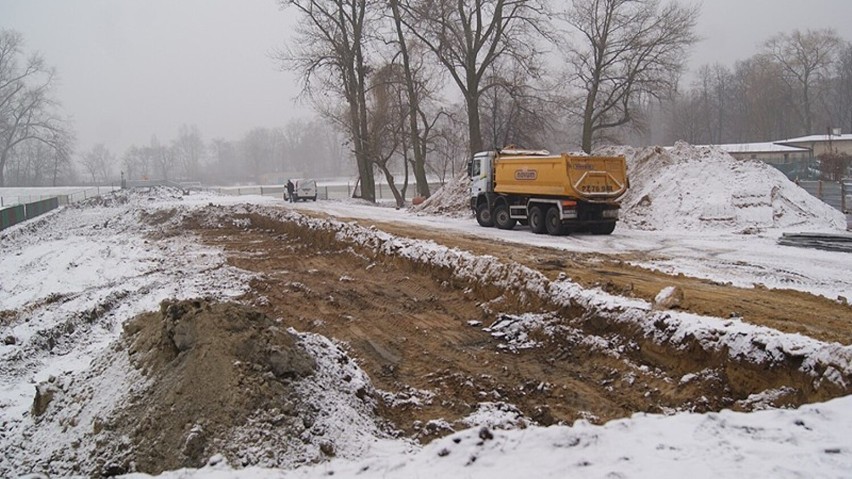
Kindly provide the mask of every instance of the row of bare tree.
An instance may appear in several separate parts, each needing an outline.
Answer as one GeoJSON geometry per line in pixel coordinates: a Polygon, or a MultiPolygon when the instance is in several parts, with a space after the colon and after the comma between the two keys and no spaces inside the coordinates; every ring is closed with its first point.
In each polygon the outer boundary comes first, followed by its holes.
{"type": "MultiPolygon", "coordinates": [[[[457,170],[471,152],[510,145],[591,150],[599,142],[668,143],[681,139],[696,143],[760,141],[824,132],[827,126],[852,129],[852,46],[830,30],[783,33],[769,39],[758,54],[731,67],[716,65],[703,67],[687,91],[677,91],[688,49],[696,40],[697,7],[647,0],[278,0],[282,7],[297,11],[301,25],[289,45],[276,54],[282,67],[300,73],[303,94],[321,115],[321,120],[294,122],[282,129],[256,128],[237,141],[217,139],[205,144],[197,127],[182,127],[173,141],[131,147],[118,159],[100,144],[79,155],[88,181],[109,181],[120,167],[129,179],[162,177],[215,182],[260,181],[270,173],[302,172],[314,176],[338,175],[354,159],[363,199],[375,200],[375,173],[384,176],[401,206],[413,181],[416,195],[429,196],[428,175],[445,178],[457,170]]],[[[19,34],[0,30],[0,184],[54,184],[73,180],[72,152],[73,138],[51,95],[54,73],[37,54],[25,59],[19,34]]]]}
{"type": "MultiPolygon", "coordinates": [[[[581,146],[586,152],[609,131],[631,123],[642,100],[669,96],[682,70],[688,47],[698,40],[693,32],[699,10],[673,2],[662,6],[658,0],[575,0],[559,3],[546,0],[279,0],[282,7],[295,9],[302,18],[296,39],[278,54],[284,68],[300,73],[304,94],[319,112],[347,133],[362,181],[362,198],[375,200],[373,169],[377,168],[394,185],[391,165],[402,163],[405,174],[412,170],[418,195],[429,196],[425,175],[428,158],[445,139],[440,132],[466,130],[464,149],[454,152],[461,158],[468,152],[517,143],[536,146],[563,134],[580,118],[581,146]],[[567,67],[546,67],[550,63],[567,67]]],[[[401,192],[393,191],[399,205],[404,201],[401,192]]]]}
{"type": "Polygon", "coordinates": [[[254,128],[238,140],[215,139],[205,142],[199,129],[195,126],[184,125],[179,128],[177,136],[169,142],[162,142],[154,135],[147,145],[131,145],[119,158],[102,144],[98,144],[80,154],[80,163],[86,175],[86,180],[93,184],[116,183],[120,176],[129,180],[163,179],[168,180],[201,182],[213,184],[259,183],[263,181],[285,181],[284,175],[297,173],[314,177],[334,176],[341,173],[341,159],[346,157],[341,148],[342,142],[339,133],[320,120],[307,121],[293,120],[284,128],[254,128]]]}
{"type": "Polygon", "coordinates": [[[852,133],[852,45],[841,38],[832,29],[783,32],[767,40],[761,51],[750,58],[736,63],[733,68],[718,64],[702,67],[690,89],[675,97],[667,107],[671,128],[668,138],[683,139],[694,144],[717,143],[737,143],[751,141],[771,141],[818,133],[825,134],[827,130],[838,128],[852,133]]]}

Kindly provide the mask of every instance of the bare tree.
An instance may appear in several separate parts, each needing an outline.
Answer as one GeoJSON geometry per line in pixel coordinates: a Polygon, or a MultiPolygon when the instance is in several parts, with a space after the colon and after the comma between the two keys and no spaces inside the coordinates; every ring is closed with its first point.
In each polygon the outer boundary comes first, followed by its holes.
{"type": "Polygon", "coordinates": [[[463,116],[463,111],[455,111],[450,114],[441,115],[437,120],[429,137],[430,154],[427,166],[440,180],[443,185],[462,168],[466,162],[460,152],[464,151],[468,140],[464,132],[464,122],[458,119],[463,116]]]}
{"type": "Polygon", "coordinates": [[[176,162],[180,168],[180,173],[184,178],[191,179],[199,179],[201,165],[205,152],[205,146],[200,131],[197,126],[182,125],[179,130],[178,136],[174,141],[172,146],[174,153],[176,162]]]}
{"type": "Polygon", "coordinates": [[[4,174],[7,162],[16,146],[28,141],[37,141],[56,148],[52,141],[63,136],[65,128],[64,121],[55,114],[56,103],[50,96],[54,82],[54,71],[46,66],[42,57],[36,54],[23,59],[23,38],[19,33],[7,30],[0,30],[0,187],[5,184],[4,174]]]}
{"type": "Polygon", "coordinates": [[[852,133],[852,44],[846,43],[838,56],[835,66],[833,76],[828,80],[826,88],[828,92],[824,100],[824,108],[829,116],[828,120],[833,127],[840,128],[852,133]]]}
{"type": "Polygon", "coordinates": [[[548,87],[531,84],[529,77],[520,69],[514,68],[502,71],[497,68],[486,78],[487,82],[496,86],[483,94],[481,102],[483,133],[485,145],[501,148],[510,144],[530,148],[537,148],[541,145],[547,144],[549,135],[554,131],[554,119],[559,117],[560,100],[550,98],[545,92],[548,87]]]}
{"type": "Polygon", "coordinates": [[[373,0],[279,0],[280,5],[293,7],[303,16],[293,48],[278,53],[278,58],[287,69],[299,72],[303,79],[303,91],[325,115],[334,120],[349,132],[359,173],[361,197],[370,201],[375,201],[375,182],[373,174],[373,160],[369,157],[371,137],[369,130],[367,104],[368,68],[366,54],[366,45],[373,18],[370,13],[376,10],[373,0]],[[347,112],[341,116],[332,108],[326,108],[324,94],[338,95],[346,102],[347,112]]]}
{"type": "Polygon", "coordinates": [[[259,183],[261,182],[263,173],[271,171],[275,166],[273,159],[273,135],[271,130],[263,128],[254,128],[247,133],[241,142],[240,149],[242,155],[245,160],[254,180],[259,183]]]}
{"type": "MultiPolygon", "coordinates": [[[[411,15],[411,10],[401,10],[399,0],[389,0],[389,5],[391,10],[397,46],[401,58],[406,97],[408,108],[407,114],[409,142],[413,157],[411,161],[414,173],[417,193],[421,196],[430,197],[430,190],[426,173],[427,136],[430,122],[426,119],[422,102],[429,93],[422,73],[424,69],[421,62],[419,69],[416,61],[412,57],[412,40],[408,37],[412,34],[406,26],[412,23],[413,19],[409,17],[405,23],[402,14],[411,15]]],[[[406,175],[408,170],[406,161],[406,175]]]]}
{"type": "MultiPolygon", "coordinates": [[[[392,63],[385,65],[374,74],[370,90],[372,103],[369,116],[370,128],[375,137],[371,144],[372,151],[370,155],[375,164],[384,175],[398,208],[404,206],[405,198],[397,185],[391,169],[392,160],[405,154],[405,141],[410,138],[406,130],[406,118],[410,112],[405,98],[406,92],[404,74],[398,66],[392,63]]],[[[406,180],[403,188],[408,184],[406,180]]]]}
{"type": "Polygon", "coordinates": [[[534,78],[539,72],[538,62],[541,52],[537,45],[541,38],[547,35],[544,23],[547,12],[544,3],[538,0],[410,0],[400,5],[408,13],[403,19],[409,31],[418,37],[433,53],[460,91],[464,99],[466,108],[470,151],[483,150],[480,113],[480,99],[483,93],[496,85],[488,83],[485,79],[492,67],[501,62],[513,63],[534,78]]]}
{"type": "Polygon", "coordinates": [[[590,153],[594,139],[605,130],[628,124],[635,119],[634,111],[639,95],[661,98],[673,91],[685,61],[687,49],[698,40],[694,32],[699,10],[696,6],[686,7],[673,2],[661,8],[659,0],[573,0],[571,9],[567,15],[567,21],[579,35],[579,39],[568,46],[568,59],[576,71],[575,87],[584,94],[580,109],[582,120],[582,149],[590,153]]]}
{"type": "Polygon", "coordinates": [[[171,149],[161,144],[156,136],[152,136],[149,146],[144,150],[149,159],[149,162],[154,169],[153,174],[159,174],[161,180],[169,180],[174,169],[174,155],[171,149]]]}
{"type": "Polygon", "coordinates": [[[797,100],[793,104],[805,134],[813,134],[814,105],[821,92],[816,91],[817,86],[829,71],[837,56],[842,45],[842,41],[835,31],[831,29],[809,30],[803,32],[795,30],[791,33],[781,33],[768,40],[765,45],[765,51],[782,69],[784,79],[792,94],[797,100]]]}
{"type": "Polygon", "coordinates": [[[114,157],[106,147],[102,144],[97,144],[88,151],[84,153],[81,159],[81,164],[90,177],[92,185],[105,182],[109,179],[112,166],[114,162],[114,157]]]}

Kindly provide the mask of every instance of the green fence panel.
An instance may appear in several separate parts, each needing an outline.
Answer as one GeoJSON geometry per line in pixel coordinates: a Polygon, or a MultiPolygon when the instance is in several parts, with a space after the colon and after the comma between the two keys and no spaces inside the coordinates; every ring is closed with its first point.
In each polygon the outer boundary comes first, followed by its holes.
{"type": "Polygon", "coordinates": [[[26,219],[25,209],[25,205],[15,205],[17,206],[10,207],[0,210],[0,231],[23,221],[26,219]]]}
{"type": "Polygon", "coordinates": [[[26,218],[27,220],[34,218],[58,207],[58,198],[55,197],[31,203],[25,204],[26,218]]]}

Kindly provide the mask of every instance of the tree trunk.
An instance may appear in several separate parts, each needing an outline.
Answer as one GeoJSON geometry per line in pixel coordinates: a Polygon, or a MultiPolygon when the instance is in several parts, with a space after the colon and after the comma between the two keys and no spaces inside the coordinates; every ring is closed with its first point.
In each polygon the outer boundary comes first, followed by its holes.
{"type": "Polygon", "coordinates": [[[481,136],[481,126],[479,109],[478,104],[478,93],[474,93],[478,87],[475,88],[471,87],[466,99],[467,107],[469,134],[469,152],[471,155],[484,150],[484,148],[481,136]]]}
{"type": "Polygon", "coordinates": [[[593,143],[595,104],[599,86],[600,68],[598,68],[593,77],[586,100],[583,117],[582,150],[588,154],[591,154],[593,143]]]}
{"type": "Polygon", "coordinates": [[[5,177],[4,175],[5,171],[5,167],[7,159],[7,151],[3,151],[0,155],[0,187],[4,187],[5,185],[5,177]]]}
{"type": "Polygon", "coordinates": [[[400,208],[404,206],[404,199],[397,188],[394,182],[394,177],[385,164],[379,162],[378,166],[384,174],[387,182],[396,202],[396,207],[400,208]]]}
{"type": "MultiPolygon", "coordinates": [[[[421,137],[418,123],[419,101],[412,71],[411,71],[409,54],[406,41],[402,29],[402,23],[398,0],[390,0],[390,5],[393,13],[406,81],[406,87],[409,103],[409,124],[414,160],[414,172],[417,194],[425,198],[430,197],[430,191],[425,171],[425,149],[421,137]]],[[[406,178],[408,173],[406,164],[406,178]]]]}

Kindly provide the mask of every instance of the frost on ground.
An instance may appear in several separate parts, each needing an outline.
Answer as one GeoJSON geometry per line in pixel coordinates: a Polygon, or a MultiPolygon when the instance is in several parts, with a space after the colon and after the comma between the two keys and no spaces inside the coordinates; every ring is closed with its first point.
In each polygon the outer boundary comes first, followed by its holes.
{"type": "Polygon", "coordinates": [[[827,231],[846,229],[846,220],[843,214],[814,197],[793,183],[777,169],[761,161],[738,160],[715,147],[696,147],[680,142],[670,149],[655,147],[640,149],[617,147],[602,148],[600,153],[625,155],[628,160],[628,170],[631,186],[622,201],[622,221],[632,228],[650,230],[725,230],[735,232],[752,233],[769,228],[827,231]]]}

